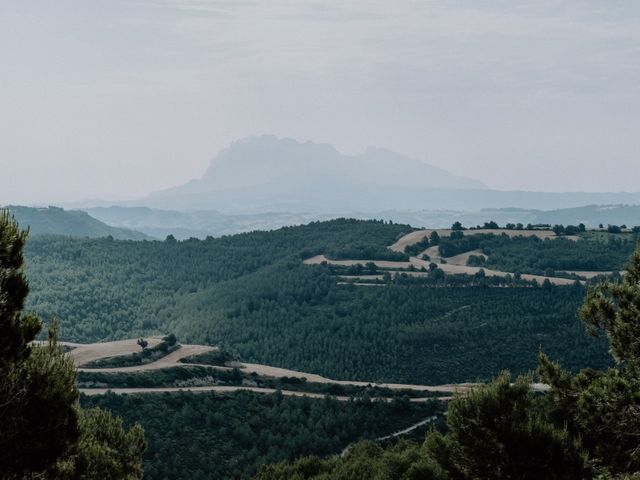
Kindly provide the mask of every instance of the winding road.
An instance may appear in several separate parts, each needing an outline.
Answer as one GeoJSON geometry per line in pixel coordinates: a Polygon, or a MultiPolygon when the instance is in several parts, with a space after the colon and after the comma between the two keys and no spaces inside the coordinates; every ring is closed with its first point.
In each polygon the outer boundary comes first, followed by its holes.
{"type": "MultiPolygon", "coordinates": [[[[274,378],[293,378],[306,379],[308,383],[331,384],[346,386],[364,387],[373,386],[395,390],[449,394],[464,393],[475,387],[474,383],[449,384],[432,386],[424,385],[335,380],[320,375],[265,365],[241,362],[231,363],[226,366],[216,366],[193,363],[187,363],[180,361],[185,358],[216,350],[216,347],[201,345],[181,345],[178,349],[155,361],[146,364],[124,367],[96,368],[86,368],[86,364],[99,359],[132,354],[141,350],[134,339],[121,341],[87,344],[60,342],[72,349],[69,353],[79,371],[86,372],[115,373],[128,373],[149,371],[168,368],[184,368],[196,366],[225,370],[240,369],[243,373],[274,378]]],[[[116,393],[157,393],[183,391],[203,392],[210,391],[218,392],[249,391],[260,393],[274,393],[278,390],[268,388],[245,386],[215,386],[184,387],[134,388],[81,388],[80,392],[90,395],[104,394],[108,391],[116,393]]],[[[323,398],[326,394],[292,391],[282,391],[283,395],[323,398]]],[[[411,401],[423,402],[433,399],[433,397],[412,398],[411,401]]],[[[161,336],[148,339],[150,345],[159,343],[161,336]]],[[[350,397],[333,397],[346,400],[350,397]]]]}

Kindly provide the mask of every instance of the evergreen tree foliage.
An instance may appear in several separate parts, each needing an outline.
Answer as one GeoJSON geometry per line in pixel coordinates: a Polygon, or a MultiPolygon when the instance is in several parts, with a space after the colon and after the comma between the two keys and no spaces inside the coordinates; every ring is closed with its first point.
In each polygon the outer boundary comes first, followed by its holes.
{"type": "Polygon", "coordinates": [[[313,454],[320,455],[337,454],[354,441],[384,436],[417,423],[438,413],[441,407],[438,403],[406,402],[400,399],[390,402],[371,400],[364,398],[342,401],[330,398],[318,399],[240,392],[231,395],[182,392],[162,395],[118,395],[114,394],[87,396],[81,399],[84,406],[105,408],[124,418],[126,424],[140,423],[144,425],[145,433],[149,446],[145,454],[145,480],[237,479],[251,478],[260,465],[313,454]]]}
{"type": "Polygon", "coordinates": [[[0,394],[2,398],[3,406],[0,416],[0,469],[10,478],[19,478],[23,475],[43,471],[68,452],[77,440],[80,433],[76,406],[78,398],[75,369],[70,359],[64,355],[55,342],[55,331],[52,330],[51,339],[46,346],[32,348],[28,357],[14,365],[3,378],[0,394]]]}
{"type": "Polygon", "coordinates": [[[537,402],[530,392],[530,377],[519,377],[512,385],[509,373],[503,373],[491,384],[474,391],[470,395],[457,397],[450,403],[447,421],[448,433],[444,435],[435,430],[431,430],[422,446],[412,442],[402,441],[386,449],[369,442],[360,443],[350,450],[347,456],[322,459],[307,457],[294,462],[263,466],[255,478],[259,480],[309,479],[320,480],[374,479],[397,480],[514,480],[530,480],[549,479],[566,480],[592,478],[592,471],[579,440],[571,436],[567,429],[554,426],[537,406],[537,402]]]}
{"type": "Polygon", "coordinates": [[[604,282],[590,290],[579,315],[592,335],[605,334],[609,342],[610,352],[616,363],[614,367],[604,371],[584,370],[572,376],[543,354],[540,359],[542,379],[551,385],[550,400],[550,411],[556,423],[565,422],[576,436],[581,437],[596,465],[608,472],[616,474],[636,474],[640,469],[640,248],[634,254],[622,282],[604,282]]]}
{"type": "Polygon", "coordinates": [[[264,466],[255,477],[260,480],[292,478],[330,480],[348,478],[368,478],[393,480],[538,479],[566,479],[633,480],[640,478],[640,249],[634,254],[622,283],[607,281],[589,290],[579,315],[593,335],[605,333],[616,365],[604,371],[586,369],[575,374],[569,373],[543,353],[539,354],[539,374],[551,389],[545,395],[531,392],[531,377],[521,376],[512,384],[510,375],[503,373],[490,384],[452,400],[449,407],[446,433],[431,431],[422,445],[401,443],[386,449],[372,444],[360,444],[346,456],[323,459],[308,457],[295,462],[264,466]]]}
{"type": "Polygon", "coordinates": [[[612,355],[618,364],[640,362],[640,248],[633,255],[622,282],[604,282],[589,290],[586,300],[580,312],[581,317],[591,334],[596,335],[604,330],[608,339],[612,355]]]}
{"type": "Polygon", "coordinates": [[[24,314],[22,310],[28,293],[28,286],[23,269],[23,250],[29,231],[21,231],[15,221],[6,210],[0,210],[0,337],[3,341],[0,345],[0,367],[3,373],[19,362],[28,357],[30,352],[29,342],[33,340],[41,327],[40,321],[34,314],[24,314]]]}
{"type": "Polygon", "coordinates": [[[140,445],[142,435],[139,427],[125,433],[121,425],[104,412],[84,412],[79,408],[76,384],[76,371],[70,357],[65,354],[57,342],[58,326],[56,320],[50,324],[48,340],[44,346],[34,345],[33,341],[41,329],[39,317],[23,312],[24,302],[29,290],[24,271],[22,251],[29,233],[20,230],[16,221],[5,211],[0,210],[0,479],[35,478],[129,479],[141,478],[140,463],[142,452],[140,445]],[[58,469],[60,462],[69,462],[73,455],[92,460],[81,465],[77,462],[74,476],[63,476],[58,469]],[[95,453],[98,449],[102,452],[101,458],[95,453]]]}
{"type": "Polygon", "coordinates": [[[426,440],[426,455],[435,462],[434,473],[448,479],[559,479],[582,479],[591,477],[591,471],[579,440],[572,437],[565,428],[554,426],[538,408],[530,390],[531,377],[521,376],[512,384],[510,375],[504,372],[491,385],[474,391],[465,397],[459,396],[451,402],[447,419],[448,433],[444,435],[434,431],[429,434],[426,440]]]}
{"type": "Polygon", "coordinates": [[[44,470],[64,455],[77,439],[79,434],[76,406],[78,393],[75,387],[75,370],[71,361],[66,359],[56,344],[56,327],[54,323],[50,329],[48,345],[41,347],[33,347],[32,343],[41,328],[41,322],[35,315],[23,313],[24,302],[28,292],[28,284],[24,274],[22,252],[28,233],[20,230],[15,220],[5,211],[0,211],[0,472],[6,478],[17,478],[44,470]]]}
{"type": "Polygon", "coordinates": [[[121,419],[113,416],[110,412],[97,408],[84,410],[80,410],[80,426],[81,432],[79,441],[72,450],[70,455],[57,463],[50,474],[52,478],[63,480],[97,479],[106,480],[133,480],[142,478],[142,469],[140,460],[146,447],[142,426],[136,425],[127,431],[123,428],[121,419]]]}

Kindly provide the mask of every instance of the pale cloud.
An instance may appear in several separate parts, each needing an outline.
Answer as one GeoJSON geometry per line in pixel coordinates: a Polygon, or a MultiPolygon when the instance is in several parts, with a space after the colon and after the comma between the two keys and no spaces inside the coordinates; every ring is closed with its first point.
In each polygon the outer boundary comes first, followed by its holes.
{"type": "Polygon", "coordinates": [[[496,188],[542,190],[638,190],[640,182],[638,131],[640,124],[640,6],[630,1],[548,0],[517,2],[496,0],[414,1],[289,1],[123,0],[14,2],[0,5],[0,52],[1,72],[0,167],[18,180],[0,194],[0,201],[40,201],[102,196],[134,197],[199,176],[212,156],[232,140],[249,134],[270,133],[331,143],[350,154],[372,145],[384,146],[461,174],[473,176],[496,188]]]}

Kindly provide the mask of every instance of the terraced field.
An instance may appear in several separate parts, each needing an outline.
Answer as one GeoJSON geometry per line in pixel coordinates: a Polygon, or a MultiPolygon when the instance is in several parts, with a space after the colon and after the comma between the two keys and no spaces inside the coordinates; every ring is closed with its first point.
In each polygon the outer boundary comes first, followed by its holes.
{"type": "MultiPolygon", "coordinates": [[[[426,237],[428,237],[435,231],[441,237],[449,237],[453,230],[449,229],[424,229],[412,232],[402,237],[389,247],[393,251],[400,252],[404,252],[407,246],[418,243],[426,237]]],[[[556,237],[556,234],[550,230],[522,230],[500,229],[477,229],[464,231],[469,235],[476,234],[489,234],[500,235],[504,234],[511,237],[522,236],[528,237],[533,236],[543,239],[556,237]]],[[[565,236],[564,238],[572,240],[578,240],[578,236],[565,236]]]]}
{"type": "MultiPolygon", "coordinates": [[[[135,339],[121,341],[87,344],[68,343],[64,342],[62,344],[72,349],[69,353],[79,371],[84,372],[109,373],[132,373],[171,368],[203,367],[230,371],[237,367],[243,373],[272,378],[289,378],[304,379],[310,383],[363,387],[371,386],[372,382],[335,380],[318,375],[265,365],[231,361],[227,366],[216,366],[182,362],[186,358],[217,350],[216,347],[201,345],[181,345],[178,349],[155,361],[140,365],[121,367],[99,368],[86,368],[87,363],[100,359],[133,354],[140,351],[135,339]]],[[[121,388],[80,388],[81,392],[88,395],[98,395],[111,391],[115,393],[158,393],[184,390],[196,392],[211,391],[225,393],[237,391],[252,391],[257,393],[274,394],[277,389],[248,386],[228,386],[212,385],[210,386],[176,387],[165,387],[145,388],[141,387],[121,388]]],[[[474,387],[472,383],[437,385],[421,385],[386,383],[376,383],[375,386],[392,390],[437,393],[463,393],[474,387]]],[[[321,398],[326,395],[308,392],[292,391],[281,391],[283,395],[321,398]]],[[[148,340],[150,345],[159,343],[161,337],[154,337],[148,340]]],[[[431,401],[433,397],[413,398],[412,401],[431,401]]],[[[349,397],[333,396],[340,400],[348,400],[349,397]]]]}
{"type": "MultiPolygon", "coordinates": [[[[400,273],[416,277],[428,275],[422,269],[428,270],[431,263],[435,263],[444,273],[474,275],[482,271],[486,277],[505,277],[515,273],[467,265],[470,256],[474,255],[486,257],[480,250],[474,250],[444,259],[440,256],[437,245],[428,248],[416,256],[411,256],[408,261],[368,260],[332,260],[323,255],[317,255],[303,261],[309,265],[326,263],[332,265],[347,267],[372,263],[378,268],[393,276],[400,273]],[[421,259],[422,255],[428,255],[429,261],[421,259]]],[[[391,251],[404,252],[406,247],[415,244],[428,237],[435,231],[441,237],[447,237],[451,235],[452,229],[431,229],[414,231],[404,236],[388,247],[391,251]]],[[[479,229],[467,231],[467,234],[493,234],[498,235],[505,234],[511,237],[522,236],[534,236],[542,239],[555,238],[555,233],[550,230],[537,230],[479,229]]],[[[521,279],[529,281],[535,281],[541,284],[546,280],[555,285],[570,285],[574,283],[574,279],[560,277],[528,274],[521,274],[521,279]]],[[[384,278],[381,273],[366,275],[350,275],[338,276],[342,280],[356,280],[355,285],[369,285],[365,283],[358,283],[357,280],[380,280],[384,278]]],[[[604,274],[610,274],[614,272],[576,271],[566,272],[589,279],[604,274]]],[[[578,241],[579,237],[575,236],[566,236],[562,238],[578,241]]]]}

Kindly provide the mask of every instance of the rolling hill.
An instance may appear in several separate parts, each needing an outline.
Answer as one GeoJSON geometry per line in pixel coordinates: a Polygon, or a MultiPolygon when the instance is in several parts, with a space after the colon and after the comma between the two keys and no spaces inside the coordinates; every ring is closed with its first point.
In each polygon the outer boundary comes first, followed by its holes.
{"type": "Polygon", "coordinates": [[[109,236],[119,240],[141,240],[152,238],[138,231],[110,226],[94,218],[85,212],[77,210],[66,210],[56,207],[38,208],[12,205],[6,207],[23,227],[29,227],[31,235],[59,235],[96,238],[109,236]]]}
{"type": "Polygon", "coordinates": [[[458,221],[465,225],[481,225],[490,219],[501,225],[509,223],[563,225],[576,225],[583,223],[589,228],[597,228],[599,224],[611,224],[633,226],[640,225],[640,205],[590,205],[581,207],[551,210],[542,210],[511,208],[485,209],[474,211],[446,210],[387,210],[375,212],[349,212],[344,215],[337,213],[272,212],[249,214],[224,214],[216,210],[195,210],[185,211],[157,209],[146,207],[104,206],[83,209],[89,214],[107,225],[142,232],[153,237],[162,239],[171,234],[179,239],[215,237],[259,230],[270,230],[287,226],[306,224],[312,221],[323,221],[342,216],[353,218],[366,219],[376,218],[428,228],[445,228],[458,221]]]}

